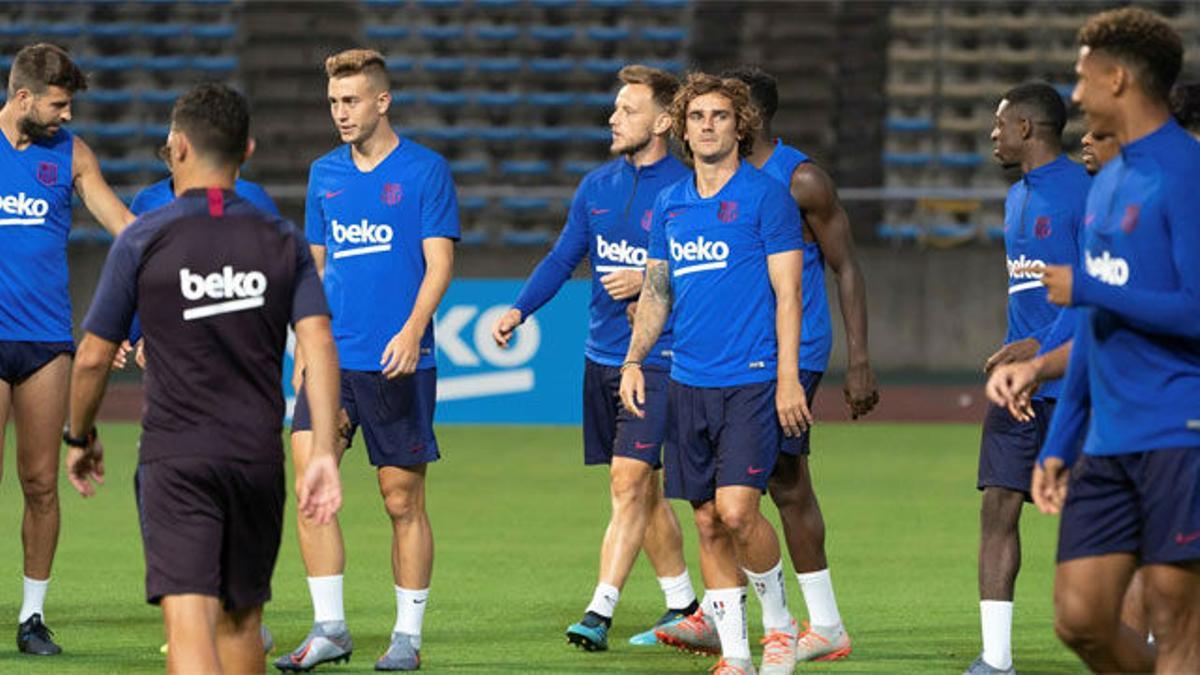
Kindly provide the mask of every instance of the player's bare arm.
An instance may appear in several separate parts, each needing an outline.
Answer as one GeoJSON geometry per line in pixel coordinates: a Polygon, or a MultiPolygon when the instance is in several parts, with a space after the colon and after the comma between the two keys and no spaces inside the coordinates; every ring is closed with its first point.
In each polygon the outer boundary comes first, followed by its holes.
{"type": "Polygon", "coordinates": [[[835,183],[825,171],[811,162],[805,162],[796,169],[792,176],[790,192],[804,214],[806,222],[811,229],[837,282],[839,303],[847,339],[848,362],[844,392],[846,402],[853,418],[868,414],[878,402],[879,396],[875,376],[870,365],[868,341],[867,303],[865,285],[856,254],[848,218],[837,196],[835,183]]]}
{"type": "Polygon", "coordinates": [[[424,239],[422,246],[426,264],[426,270],[415,301],[413,309],[401,330],[389,342],[380,359],[383,374],[389,379],[414,373],[420,359],[420,341],[450,283],[453,271],[454,241],[440,236],[424,239]]]}
{"type": "Polygon", "coordinates": [[[127,225],[134,221],[135,217],[113,191],[104,179],[100,171],[99,163],[94,153],[84,141],[76,136],[73,140],[73,182],[75,190],[89,211],[105,229],[114,236],[119,235],[127,225]]]}
{"type": "Polygon", "coordinates": [[[90,438],[87,447],[70,447],[66,459],[66,468],[68,479],[73,487],[84,497],[93,496],[98,485],[103,483],[104,475],[102,447],[92,433],[97,413],[107,385],[110,368],[119,345],[90,333],[86,333],[77,350],[72,371],[70,394],[70,410],[67,434],[73,438],[90,438]]]}
{"type": "Polygon", "coordinates": [[[991,373],[997,366],[1019,362],[1027,361],[1035,356],[1040,348],[1040,344],[1037,339],[1030,337],[1015,341],[1003,346],[989,357],[984,364],[984,373],[991,373]]]}
{"type": "Polygon", "coordinates": [[[630,345],[622,368],[620,390],[622,401],[626,408],[639,417],[645,417],[641,406],[645,400],[645,385],[640,366],[659,337],[670,313],[673,297],[671,288],[669,267],[666,260],[647,260],[646,279],[634,323],[630,345]]]}
{"type": "Polygon", "coordinates": [[[777,367],[776,407],[780,423],[788,437],[800,436],[812,423],[812,415],[808,408],[805,392],[799,377],[799,347],[801,336],[803,253],[797,250],[767,256],[769,278],[776,297],[775,323],[778,348],[777,367]]]}
{"type": "Polygon", "coordinates": [[[305,474],[296,478],[296,490],[298,497],[298,508],[304,517],[319,524],[329,523],[341,505],[341,492],[337,461],[338,418],[340,379],[336,351],[331,333],[329,316],[313,315],[300,320],[294,326],[298,347],[307,355],[305,392],[312,420],[312,453],[305,474]]]}
{"type": "Polygon", "coordinates": [[[1015,419],[1024,422],[1033,419],[1032,396],[1041,382],[1065,376],[1070,356],[1072,341],[1068,341],[1046,354],[1024,361],[1001,365],[991,372],[986,388],[988,397],[994,404],[1005,407],[1015,419]]]}
{"type": "MultiPolygon", "coordinates": [[[[291,382],[294,391],[299,391],[303,380],[304,367],[303,351],[298,341],[293,356],[293,370],[291,382]]],[[[326,261],[326,247],[323,245],[318,245],[309,243],[309,248],[312,259],[319,278],[323,281],[326,261]]]]}

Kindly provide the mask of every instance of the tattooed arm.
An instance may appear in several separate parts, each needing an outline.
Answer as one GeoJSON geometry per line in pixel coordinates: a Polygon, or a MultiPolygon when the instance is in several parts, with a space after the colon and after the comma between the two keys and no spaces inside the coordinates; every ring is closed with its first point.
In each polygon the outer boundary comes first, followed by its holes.
{"type": "Polygon", "coordinates": [[[638,417],[646,416],[640,407],[645,401],[644,381],[641,365],[662,332],[670,312],[673,299],[668,265],[665,260],[649,259],[647,263],[646,274],[635,320],[630,344],[621,373],[620,393],[624,406],[638,417]]]}

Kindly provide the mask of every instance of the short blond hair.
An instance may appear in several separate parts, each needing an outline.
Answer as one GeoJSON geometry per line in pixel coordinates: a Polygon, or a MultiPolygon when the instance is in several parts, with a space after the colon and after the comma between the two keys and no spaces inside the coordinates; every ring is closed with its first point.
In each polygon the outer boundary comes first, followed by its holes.
{"type": "Polygon", "coordinates": [[[327,76],[331,79],[363,74],[367,76],[380,90],[387,91],[390,85],[386,67],[386,62],[382,54],[376,50],[366,49],[349,49],[330,56],[325,60],[325,69],[327,76]]]}
{"type": "Polygon", "coordinates": [[[713,93],[720,94],[731,101],[736,119],[736,127],[739,143],[739,156],[746,157],[751,153],[756,136],[763,124],[761,114],[757,107],[751,103],[749,86],[739,79],[718,77],[707,73],[693,72],[688,75],[686,80],[676,94],[670,111],[673,119],[673,132],[682,145],[686,157],[690,160],[694,154],[685,138],[687,110],[692,100],[706,94],[713,93]]]}
{"type": "Polygon", "coordinates": [[[617,76],[622,83],[628,85],[644,85],[651,89],[653,100],[664,110],[669,109],[680,85],[678,79],[670,73],[663,70],[639,64],[631,64],[622,68],[617,76]]]}

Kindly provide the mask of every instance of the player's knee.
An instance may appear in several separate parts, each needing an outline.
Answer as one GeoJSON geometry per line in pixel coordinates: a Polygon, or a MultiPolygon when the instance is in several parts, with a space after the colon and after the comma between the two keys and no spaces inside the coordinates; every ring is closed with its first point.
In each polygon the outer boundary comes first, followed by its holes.
{"type": "Polygon", "coordinates": [[[736,536],[751,529],[757,522],[761,515],[755,505],[735,501],[731,502],[718,502],[718,515],[721,522],[726,528],[736,536]]]}
{"type": "Polygon", "coordinates": [[[725,536],[726,532],[716,512],[715,505],[712,501],[694,510],[694,519],[700,538],[707,540],[712,540],[721,538],[725,536]]]}
{"type": "Polygon", "coordinates": [[[22,476],[20,481],[25,500],[27,506],[34,509],[48,509],[57,504],[57,482],[54,475],[48,476],[32,475],[34,476],[22,476]]]}
{"type": "Polygon", "coordinates": [[[981,521],[985,530],[1008,531],[1015,531],[1018,525],[1020,514],[1024,501],[1024,495],[1020,492],[994,487],[989,487],[984,489],[981,504],[981,521]]]}
{"type": "Polygon", "coordinates": [[[1110,638],[1111,629],[1090,604],[1077,597],[1064,597],[1056,594],[1055,603],[1055,632],[1063,643],[1076,650],[1088,650],[1102,644],[1110,638]]]}
{"type": "Polygon", "coordinates": [[[384,496],[385,508],[390,518],[395,522],[412,522],[424,515],[424,506],[422,501],[418,496],[405,491],[396,490],[387,492],[384,496]]]}
{"type": "Polygon", "coordinates": [[[611,475],[610,486],[613,501],[624,504],[648,503],[651,491],[650,477],[647,473],[630,470],[614,469],[611,475]]]}

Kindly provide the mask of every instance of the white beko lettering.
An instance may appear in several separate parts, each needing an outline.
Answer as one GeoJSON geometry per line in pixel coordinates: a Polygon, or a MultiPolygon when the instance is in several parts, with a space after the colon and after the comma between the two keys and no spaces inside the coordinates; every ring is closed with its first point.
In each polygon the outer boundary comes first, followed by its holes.
{"type": "Polygon", "coordinates": [[[246,310],[263,306],[265,301],[264,295],[268,285],[266,277],[261,271],[253,270],[247,272],[235,271],[232,266],[226,265],[221,271],[203,275],[191,272],[188,268],[181,268],[180,273],[180,287],[183,298],[189,301],[216,300],[220,302],[187,308],[183,312],[183,319],[188,321],[216,315],[246,310]]]}

